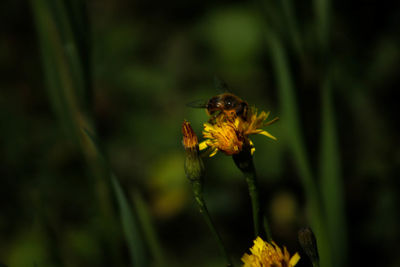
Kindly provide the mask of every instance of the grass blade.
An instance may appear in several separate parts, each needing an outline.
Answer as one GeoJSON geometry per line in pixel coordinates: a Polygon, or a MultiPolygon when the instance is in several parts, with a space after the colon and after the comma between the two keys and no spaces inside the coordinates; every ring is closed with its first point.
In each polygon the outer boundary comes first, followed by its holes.
{"type": "Polygon", "coordinates": [[[337,133],[335,125],[332,98],[331,82],[328,78],[325,82],[322,93],[322,124],[320,162],[320,179],[321,190],[323,198],[323,202],[326,213],[326,220],[332,247],[334,266],[344,266],[346,258],[346,221],[344,211],[344,200],[340,161],[337,133]]]}
{"type": "MultiPolygon", "coordinates": [[[[122,227],[129,251],[131,261],[133,266],[148,266],[147,248],[142,236],[141,234],[142,230],[147,226],[140,224],[144,221],[141,214],[147,211],[143,211],[138,215],[139,219],[134,214],[124,193],[118,180],[112,172],[99,144],[94,137],[89,131],[83,130],[84,135],[86,136],[85,140],[88,142],[88,146],[92,147],[94,152],[102,163],[102,166],[109,175],[111,185],[119,210],[122,227]]],[[[153,240],[157,240],[154,236],[153,240]]],[[[141,208],[143,209],[144,204],[141,208]]]]}
{"type": "Polygon", "coordinates": [[[123,229],[129,250],[133,266],[148,266],[144,242],[140,233],[139,228],[138,222],[132,213],[127,200],[123,191],[118,181],[112,173],[110,178],[111,178],[112,185],[120,211],[121,220],[123,229]]]}
{"type": "Polygon", "coordinates": [[[286,128],[286,132],[290,133],[288,136],[289,145],[300,175],[308,201],[308,206],[311,224],[312,228],[316,235],[318,243],[318,248],[321,259],[321,266],[328,267],[332,267],[331,257],[328,238],[326,234],[323,215],[320,204],[320,198],[310,167],[299,122],[297,103],[295,99],[294,87],[292,82],[287,59],[285,51],[280,41],[273,32],[269,31],[266,39],[275,71],[279,92],[280,103],[282,111],[282,119],[286,128]]]}
{"type": "Polygon", "coordinates": [[[80,64],[81,60],[76,52],[76,43],[68,26],[70,22],[63,8],[62,1],[32,0],[31,5],[38,35],[39,43],[46,81],[51,103],[65,130],[73,140],[79,143],[80,129],[83,126],[88,127],[88,122],[81,111],[81,107],[83,102],[82,97],[84,91],[82,83],[83,75],[81,71],[80,64]]]}
{"type": "Polygon", "coordinates": [[[295,14],[293,2],[292,0],[282,0],[281,3],[287,26],[288,32],[289,35],[295,52],[297,53],[300,58],[304,60],[304,54],[302,42],[299,30],[299,27],[295,14]]]}
{"type": "Polygon", "coordinates": [[[153,223],[146,204],[139,192],[134,192],[133,196],[134,204],[135,209],[138,215],[139,222],[143,229],[143,233],[148,244],[151,253],[154,257],[155,261],[155,266],[166,266],[164,254],[154,228],[153,223]]]}
{"type": "MultiPolygon", "coordinates": [[[[88,81],[90,71],[88,67],[83,65],[84,47],[89,48],[84,33],[79,31],[77,26],[73,27],[74,23],[83,23],[83,17],[77,1],[71,2],[44,0],[31,0],[31,5],[36,26],[47,85],[51,103],[68,135],[79,144],[83,151],[94,175],[98,178],[110,178],[110,180],[98,179],[97,187],[101,186],[100,191],[109,190],[104,185],[110,181],[120,212],[122,225],[132,261],[133,266],[148,266],[148,259],[138,220],[133,214],[123,191],[118,181],[111,172],[103,155],[94,139],[87,129],[91,128],[88,120],[84,115],[90,88],[88,81]]],[[[99,201],[103,201],[105,197],[99,197],[99,201]]],[[[103,220],[107,220],[107,216],[104,216],[103,220]]],[[[99,196],[105,196],[100,192],[99,196]]]]}
{"type": "Polygon", "coordinates": [[[327,46],[329,42],[329,24],[330,16],[329,18],[330,10],[330,6],[331,4],[329,0],[314,0],[314,2],[315,22],[318,39],[320,43],[320,47],[324,50],[327,46]]]}

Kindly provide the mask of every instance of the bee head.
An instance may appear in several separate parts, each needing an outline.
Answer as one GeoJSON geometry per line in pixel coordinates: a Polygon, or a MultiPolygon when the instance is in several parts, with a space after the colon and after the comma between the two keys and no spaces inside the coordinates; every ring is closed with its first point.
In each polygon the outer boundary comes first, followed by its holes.
{"type": "Polygon", "coordinates": [[[231,109],[237,106],[238,103],[236,98],[234,96],[228,95],[224,98],[223,102],[224,100],[224,108],[227,109],[231,109]]]}

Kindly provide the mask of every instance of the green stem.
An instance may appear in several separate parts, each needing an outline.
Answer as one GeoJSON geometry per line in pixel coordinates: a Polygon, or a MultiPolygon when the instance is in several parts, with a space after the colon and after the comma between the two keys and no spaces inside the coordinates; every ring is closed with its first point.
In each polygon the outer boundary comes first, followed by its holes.
{"type": "Polygon", "coordinates": [[[260,209],[260,201],[259,194],[258,190],[257,177],[250,149],[245,149],[238,154],[234,155],[233,156],[234,161],[239,169],[241,170],[244,176],[247,183],[252,206],[254,230],[255,237],[262,235],[261,231],[262,219],[264,222],[264,226],[268,242],[271,240],[270,231],[268,222],[265,216],[263,218],[260,209]]]}
{"type": "Polygon", "coordinates": [[[250,172],[252,173],[244,173],[245,179],[247,183],[250,197],[251,198],[253,217],[253,221],[254,227],[255,237],[260,236],[261,229],[260,225],[261,219],[260,213],[259,196],[257,184],[256,180],[256,176],[254,172],[250,172]]]}
{"type": "Polygon", "coordinates": [[[233,265],[228,254],[226,249],[218,232],[217,231],[208,211],[208,209],[204,200],[203,195],[203,186],[201,181],[195,180],[192,183],[193,190],[196,202],[197,202],[199,209],[199,210],[203,217],[206,222],[207,225],[214,236],[221,251],[221,252],[225,258],[227,267],[232,267],[233,265]]]}

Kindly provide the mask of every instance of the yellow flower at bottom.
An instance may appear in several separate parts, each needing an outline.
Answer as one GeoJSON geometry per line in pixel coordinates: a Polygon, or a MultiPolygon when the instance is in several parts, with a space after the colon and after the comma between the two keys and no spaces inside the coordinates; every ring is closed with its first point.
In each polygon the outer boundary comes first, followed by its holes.
{"type": "Polygon", "coordinates": [[[244,264],[243,267],[291,267],[295,266],[300,259],[299,253],[295,253],[291,258],[289,253],[285,247],[283,247],[283,252],[273,240],[271,244],[262,240],[259,236],[254,241],[254,246],[250,249],[251,255],[245,253],[241,259],[244,264]]]}
{"type": "Polygon", "coordinates": [[[211,157],[215,155],[219,151],[223,152],[228,155],[232,155],[237,154],[242,151],[244,146],[249,146],[252,154],[255,150],[252,141],[247,137],[252,134],[259,134],[264,135],[272,139],[276,140],[276,138],[266,131],[260,128],[269,125],[276,121],[276,119],[266,123],[264,121],[268,118],[269,114],[262,111],[259,115],[255,109],[250,109],[245,120],[239,116],[232,118],[224,116],[218,116],[215,121],[215,123],[204,123],[203,137],[207,139],[198,145],[201,150],[208,148],[212,149],[211,157]]]}

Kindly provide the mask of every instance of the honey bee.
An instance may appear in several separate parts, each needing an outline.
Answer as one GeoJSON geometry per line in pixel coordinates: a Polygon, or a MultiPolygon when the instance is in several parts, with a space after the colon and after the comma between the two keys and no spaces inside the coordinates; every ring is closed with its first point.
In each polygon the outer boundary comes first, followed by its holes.
{"type": "Polygon", "coordinates": [[[222,93],[211,98],[204,104],[199,104],[195,102],[188,104],[189,106],[199,108],[205,108],[207,113],[210,117],[210,121],[212,121],[220,115],[222,114],[228,118],[232,118],[236,116],[240,117],[245,121],[247,117],[248,106],[247,102],[246,102],[237,96],[231,93],[222,93]]]}
{"type": "Polygon", "coordinates": [[[246,120],[247,114],[248,106],[247,102],[246,102],[237,96],[231,93],[222,93],[224,94],[217,95],[209,99],[207,103],[206,108],[207,113],[211,116],[217,116],[221,113],[224,113],[227,117],[238,116],[246,120]]]}

